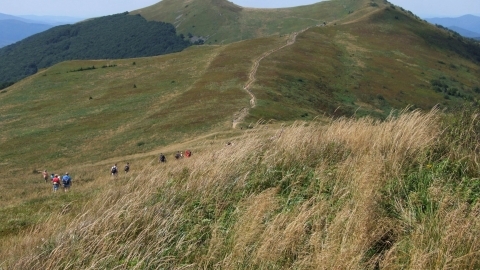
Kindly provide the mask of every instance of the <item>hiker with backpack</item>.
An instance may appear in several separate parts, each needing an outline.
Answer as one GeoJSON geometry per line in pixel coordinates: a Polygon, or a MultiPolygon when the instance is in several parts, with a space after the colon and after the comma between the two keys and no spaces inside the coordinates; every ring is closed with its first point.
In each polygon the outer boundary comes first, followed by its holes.
{"type": "Polygon", "coordinates": [[[63,177],[62,176],[62,181],[64,189],[64,192],[67,192],[69,189],[71,185],[71,177],[70,177],[68,172],[67,171],[63,177]]]}
{"type": "Polygon", "coordinates": [[[53,192],[55,193],[58,189],[60,185],[60,179],[57,173],[52,180],[53,188],[53,192]]]}
{"type": "Polygon", "coordinates": [[[191,156],[192,152],[190,150],[186,150],[185,153],[185,157],[188,158],[191,156]]]}
{"type": "Polygon", "coordinates": [[[114,164],[114,166],[112,166],[111,170],[111,174],[113,178],[116,178],[117,174],[118,176],[118,171],[117,164],[114,164]]]}
{"type": "Polygon", "coordinates": [[[166,161],[167,161],[165,156],[162,152],[159,157],[159,162],[162,163],[166,163],[166,161]]]}
{"type": "Polygon", "coordinates": [[[129,167],[129,163],[127,162],[124,168],[125,175],[126,174],[128,173],[130,168],[129,167]]]}
{"type": "Polygon", "coordinates": [[[178,152],[174,155],[175,159],[177,159],[177,160],[181,158],[181,154],[180,151],[176,151],[178,152]]]}

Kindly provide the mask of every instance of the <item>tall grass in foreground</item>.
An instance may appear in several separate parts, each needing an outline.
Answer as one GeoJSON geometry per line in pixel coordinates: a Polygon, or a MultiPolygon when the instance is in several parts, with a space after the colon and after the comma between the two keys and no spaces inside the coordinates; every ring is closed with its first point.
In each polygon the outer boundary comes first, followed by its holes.
{"type": "Polygon", "coordinates": [[[209,268],[232,269],[373,269],[377,268],[394,269],[478,269],[480,265],[480,218],[478,170],[470,160],[477,147],[462,147],[465,155],[459,157],[458,146],[450,139],[460,134],[442,129],[439,112],[422,113],[415,110],[383,121],[368,119],[339,119],[326,126],[316,123],[297,123],[279,130],[274,136],[267,137],[261,132],[250,132],[230,146],[214,147],[196,153],[192,158],[160,165],[155,164],[148,167],[135,179],[105,191],[85,207],[83,214],[67,221],[61,213],[11,245],[15,251],[2,266],[11,269],[190,269],[209,268]]]}

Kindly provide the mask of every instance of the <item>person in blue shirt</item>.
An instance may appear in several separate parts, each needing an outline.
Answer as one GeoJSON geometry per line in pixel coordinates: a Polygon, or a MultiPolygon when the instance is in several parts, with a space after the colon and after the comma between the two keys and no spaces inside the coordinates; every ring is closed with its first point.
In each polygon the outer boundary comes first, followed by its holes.
{"type": "Polygon", "coordinates": [[[64,186],[64,192],[67,192],[69,189],[71,185],[71,176],[70,178],[68,171],[62,178],[63,188],[64,186]]]}

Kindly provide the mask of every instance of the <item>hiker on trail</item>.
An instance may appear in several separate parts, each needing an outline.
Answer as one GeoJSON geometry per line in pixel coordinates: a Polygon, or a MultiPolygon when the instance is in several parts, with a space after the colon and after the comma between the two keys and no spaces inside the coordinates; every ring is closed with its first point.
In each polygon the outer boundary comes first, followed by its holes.
{"type": "Polygon", "coordinates": [[[186,150],[185,153],[185,157],[188,158],[191,156],[192,152],[190,150],[186,150]]]}
{"type": "Polygon", "coordinates": [[[71,177],[70,177],[68,172],[67,171],[63,177],[62,176],[62,181],[64,189],[64,192],[67,192],[69,189],[71,185],[71,177]]]}
{"type": "Polygon", "coordinates": [[[126,174],[128,173],[130,168],[129,167],[129,163],[127,162],[124,168],[125,175],[126,174]]]}
{"type": "Polygon", "coordinates": [[[47,170],[44,170],[42,174],[43,178],[45,181],[46,184],[48,181],[48,174],[47,170]]]}
{"type": "Polygon", "coordinates": [[[159,157],[159,162],[164,163],[166,163],[166,158],[164,154],[162,152],[159,157]]]}
{"type": "Polygon", "coordinates": [[[58,189],[60,185],[60,179],[57,173],[52,180],[53,188],[53,192],[56,192],[58,189]]]}
{"type": "Polygon", "coordinates": [[[113,178],[117,178],[116,177],[118,174],[118,169],[117,164],[114,164],[114,166],[112,166],[111,170],[111,174],[113,178]]]}
{"type": "Polygon", "coordinates": [[[181,158],[181,156],[180,151],[177,151],[176,155],[175,153],[175,159],[177,159],[177,160],[181,158]]]}
{"type": "Polygon", "coordinates": [[[55,176],[54,173],[51,173],[50,178],[52,182],[55,176]]]}

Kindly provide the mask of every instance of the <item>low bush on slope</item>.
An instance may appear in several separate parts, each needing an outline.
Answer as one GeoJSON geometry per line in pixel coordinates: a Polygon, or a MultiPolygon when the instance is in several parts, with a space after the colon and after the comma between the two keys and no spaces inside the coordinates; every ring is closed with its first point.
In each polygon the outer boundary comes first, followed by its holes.
{"type": "Polygon", "coordinates": [[[357,120],[339,119],[326,126],[316,123],[298,123],[280,130],[272,136],[264,136],[261,127],[229,145],[196,153],[192,158],[160,165],[151,165],[134,180],[106,191],[88,204],[83,213],[72,219],[66,219],[63,211],[32,231],[28,240],[15,242],[9,249],[16,257],[8,267],[14,269],[35,269],[58,268],[66,269],[93,268],[151,269],[166,268],[276,269],[281,268],[308,269],[388,268],[409,269],[467,268],[474,269],[480,267],[478,234],[480,230],[478,212],[480,208],[477,154],[479,124],[476,113],[468,113],[467,119],[441,117],[439,112],[424,113],[413,111],[381,121],[366,118],[357,120]],[[29,247],[24,251],[18,251],[23,245],[29,247]]]}

